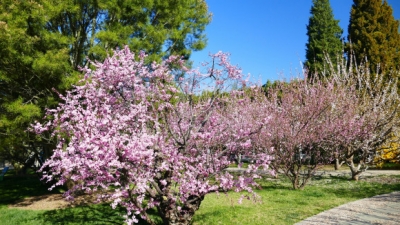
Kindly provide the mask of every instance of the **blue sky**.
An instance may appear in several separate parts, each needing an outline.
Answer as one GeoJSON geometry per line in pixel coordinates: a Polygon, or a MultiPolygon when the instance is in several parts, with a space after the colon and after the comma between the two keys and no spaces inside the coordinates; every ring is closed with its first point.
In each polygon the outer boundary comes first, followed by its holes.
{"type": "MultiPolygon", "coordinates": [[[[300,64],[305,58],[305,45],[307,41],[306,28],[310,15],[312,0],[251,0],[247,1],[241,0],[206,0],[209,7],[209,11],[213,14],[212,22],[206,27],[206,34],[208,38],[208,44],[206,48],[201,51],[193,53],[190,59],[194,61],[194,67],[199,66],[201,62],[208,61],[208,53],[214,53],[221,51],[230,53],[231,63],[239,65],[242,69],[244,74],[250,73],[253,82],[257,82],[261,80],[262,85],[268,80],[275,80],[297,76],[301,69],[300,64]]],[[[336,20],[340,20],[339,24],[344,32],[344,36],[347,37],[347,29],[349,21],[350,11],[353,0],[329,0],[336,20]]],[[[400,20],[400,0],[388,0],[388,3],[392,6],[395,18],[400,20]]]]}

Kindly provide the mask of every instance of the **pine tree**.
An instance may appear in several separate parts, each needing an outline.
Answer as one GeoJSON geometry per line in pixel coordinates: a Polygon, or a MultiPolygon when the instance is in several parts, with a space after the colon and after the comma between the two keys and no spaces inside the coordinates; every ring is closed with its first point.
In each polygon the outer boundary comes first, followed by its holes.
{"type": "Polygon", "coordinates": [[[158,61],[171,55],[180,55],[188,59],[192,51],[201,50],[206,46],[206,38],[204,34],[205,26],[212,20],[205,0],[171,0],[167,1],[153,0],[126,0],[122,1],[112,0],[88,0],[76,1],[46,0],[45,3],[50,10],[48,14],[49,20],[45,28],[53,32],[58,32],[72,40],[70,58],[71,63],[75,69],[87,63],[86,57],[95,60],[101,61],[115,49],[128,45],[133,52],[143,51],[150,56],[148,61],[158,61]]]}
{"type": "Polygon", "coordinates": [[[383,0],[354,0],[351,11],[349,27],[348,28],[348,39],[350,42],[349,50],[351,49],[354,53],[358,63],[363,62],[367,59],[369,66],[373,72],[378,72],[378,64],[379,66],[379,72],[387,75],[391,69],[400,69],[400,46],[399,21],[394,19],[391,7],[386,0],[382,1],[383,0]]]}
{"type": "Polygon", "coordinates": [[[43,29],[45,23],[44,10],[40,3],[33,1],[22,1],[0,0],[0,7],[0,156],[12,162],[16,170],[18,165],[31,164],[35,158],[31,157],[38,150],[44,150],[46,144],[44,140],[37,140],[27,132],[28,126],[36,120],[40,120],[44,115],[44,108],[55,106],[58,100],[58,96],[51,88],[55,88],[62,92],[69,83],[75,82],[77,75],[72,69],[68,62],[69,40],[58,33],[53,33],[43,29]]]}
{"type": "Polygon", "coordinates": [[[307,31],[308,41],[306,45],[306,60],[305,64],[309,71],[309,75],[312,76],[317,73],[323,73],[326,68],[324,62],[327,55],[334,64],[338,55],[342,50],[341,36],[343,32],[339,25],[339,20],[335,20],[332,11],[329,0],[313,0],[313,5],[311,8],[311,16],[309,19],[309,23],[307,26],[307,31]]]}
{"type": "Polygon", "coordinates": [[[51,147],[46,140],[38,140],[31,134],[27,130],[31,123],[42,120],[44,116],[44,108],[51,108],[57,104],[59,100],[58,94],[54,92],[53,88],[62,93],[69,88],[79,80],[79,68],[85,66],[88,62],[87,58],[101,61],[116,48],[121,48],[128,45],[132,51],[137,53],[142,50],[148,55],[149,61],[158,61],[170,55],[179,55],[189,58],[191,51],[200,50],[205,47],[206,41],[204,33],[205,26],[210,22],[210,16],[205,0],[166,1],[152,0],[127,0],[123,1],[109,0],[88,0],[74,1],[52,0],[0,0],[0,156],[27,166],[33,162],[32,155],[39,157],[38,151],[48,149],[47,156],[51,154],[51,147]]]}

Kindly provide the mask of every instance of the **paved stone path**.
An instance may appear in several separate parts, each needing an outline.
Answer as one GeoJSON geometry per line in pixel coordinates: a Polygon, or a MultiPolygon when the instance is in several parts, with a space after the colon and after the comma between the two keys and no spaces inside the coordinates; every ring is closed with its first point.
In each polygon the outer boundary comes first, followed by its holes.
{"type": "MultiPolygon", "coordinates": [[[[366,177],[384,175],[400,175],[400,170],[367,170],[361,174],[361,177],[366,177]]],[[[349,169],[347,170],[341,170],[337,171],[333,170],[326,170],[318,171],[317,170],[316,175],[337,176],[346,176],[346,175],[350,177],[351,175],[351,173],[349,169]]]]}

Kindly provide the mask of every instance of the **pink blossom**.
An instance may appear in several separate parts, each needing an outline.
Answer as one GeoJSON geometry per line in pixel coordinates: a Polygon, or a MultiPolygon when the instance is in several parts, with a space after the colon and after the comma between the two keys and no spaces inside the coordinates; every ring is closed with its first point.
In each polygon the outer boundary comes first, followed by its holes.
{"type": "MultiPolygon", "coordinates": [[[[267,169],[271,159],[265,156],[265,152],[252,152],[252,144],[259,133],[267,134],[268,115],[262,115],[262,122],[257,119],[264,103],[260,99],[254,100],[242,91],[237,91],[230,95],[221,94],[229,91],[230,84],[242,83],[240,70],[228,62],[227,54],[220,52],[212,56],[213,63],[208,76],[202,76],[198,70],[187,71],[182,60],[178,57],[171,57],[160,64],[152,63],[150,68],[145,62],[146,55],[142,52],[137,57],[126,48],[117,51],[102,63],[92,63],[93,70],[85,69],[86,74],[81,86],[77,86],[61,98],[65,101],[55,110],[47,111],[54,118],[46,125],[37,124],[32,127],[39,133],[43,130],[51,130],[58,143],[53,155],[44,165],[42,169],[50,167],[50,172],[43,177],[47,182],[59,178],[57,185],[62,185],[68,180],[73,180],[75,185],[65,195],[71,199],[76,190],[83,190],[89,194],[102,189],[109,193],[99,197],[111,202],[112,209],[119,205],[127,209],[125,217],[128,224],[136,223],[139,216],[151,221],[147,213],[151,208],[159,207],[161,217],[171,213],[182,218],[191,218],[207,193],[218,191],[243,190],[254,194],[251,187],[257,187],[252,174],[259,169],[267,169]],[[230,163],[228,157],[232,154],[252,154],[260,158],[252,169],[238,179],[225,171],[230,163]],[[204,84],[208,85],[211,95],[206,98],[194,101],[195,94],[200,95],[204,84]],[[176,84],[171,68],[176,68],[177,64],[185,74],[176,84]]],[[[256,95],[262,95],[259,89],[255,88],[250,91],[256,95]]]]}

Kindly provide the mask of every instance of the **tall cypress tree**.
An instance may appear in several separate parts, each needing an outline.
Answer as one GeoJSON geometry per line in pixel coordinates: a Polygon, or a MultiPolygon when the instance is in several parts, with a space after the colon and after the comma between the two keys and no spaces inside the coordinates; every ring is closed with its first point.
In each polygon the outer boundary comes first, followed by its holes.
{"type": "Polygon", "coordinates": [[[353,0],[348,31],[348,38],[351,43],[351,48],[355,55],[357,62],[361,62],[367,58],[370,69],[374,72],[376,72],[379,64],[380,73],[388,74],[391,69],[400,69],[400,46],[399,21],[394,19],[392,9],[386,0],[382,1],[383,0],[353,0]]]}
{"type": "Polygon", "coordinates": [[[342,50],[341,36],[343,32],[339,25],[339,20],[335,20],[333,14],[330,4],[329,0],[313,0],[313,5],[311,8],[311,16],[309,19],[309,23],[307,26],[307,31],[308,41],[306,45],[306,60],[305,64],[309,70],[309,74],[313,76],[314,74],[323,72],[325,68],[325,54],[330,57],[333,63],[336,63],[337,56],[342,50]]]}

